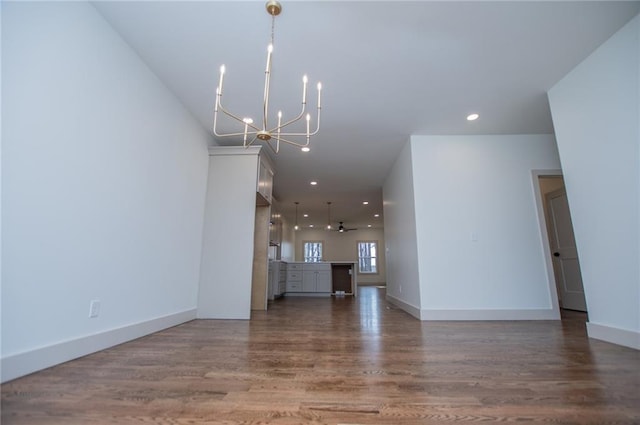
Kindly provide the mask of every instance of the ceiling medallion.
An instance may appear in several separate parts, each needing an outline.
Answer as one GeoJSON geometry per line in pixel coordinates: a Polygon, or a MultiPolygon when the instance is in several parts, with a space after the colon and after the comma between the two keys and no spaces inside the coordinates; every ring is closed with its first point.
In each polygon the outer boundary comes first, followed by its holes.
{"type": "Polygon", "coordinates": [[[310,137],[318,133],[320,125],[321,97],[321,83],[317,83],[317,121],[315,130],[311,132],[310,127],[311,116],[307,112],[305,116],[307,100],[307,87],[308,79],[306,75],[303,76],[302,109],[299,115],[289,120],[283,119],[282,110],[277,113],[277,126],[270,126],[268,120],[270,84],[274,35],[275,17],[281,13],[282,7],[280,3],[274,0],[266,2],[266,10],[272,16],[271,41],[267,49],[263,103],[263,115],[260,123],[256,123],[252,118],[246,117],[241,118],[225,109],[222,102],[224,75],[226,70],[224,64],[220,68],[220,74],[219,83],[216,89],[216,99],[214,111],[214,122],[213,126],[214,134],[219,137],[243,136],[243,144],[245,148],[250,146],[257,140],[265,142],[275,153],[279,152],[281,142],[303,148],[308,148],[310,141],[310,137]],[[244,131],[228,133],[218,132],[217,127],[218,113],[219,111],[228,117],[244,126],[244,131]],[[302,119],[304,116],[306,120],[306,132],[292,132],[284,131],[286,127],[302,119]]]}

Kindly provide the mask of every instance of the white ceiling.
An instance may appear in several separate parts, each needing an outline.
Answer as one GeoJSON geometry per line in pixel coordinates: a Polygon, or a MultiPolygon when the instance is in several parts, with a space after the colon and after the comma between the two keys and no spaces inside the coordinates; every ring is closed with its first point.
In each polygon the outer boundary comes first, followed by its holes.
{"type": "MultiPolygon", "coordinates": [[[[382,218],[374,219],[373,214],[382,212],[381,185],[400,150],[411,134],[522,134],[554,132],[545,92],[640,11],[640,1],[612,2],[438,1],[283,1],[283,13],[276,18],[271,110],[282,109],[287,117],[299,112],[303,74],[308,73],[313,88],[319,79],[323,85],[322,127],[311,143],[312,152],[304,153],[291,146],[284,146],[276,159],[275,194],[291,215],[296,201],[300,202],[300,223],[327,224],[327,201],[332,201],[332,221],[345,221],[346,226],[382,225],[382,218]],[[470,123],[464,118],[473,111],[481,114],[478,120],[470,123]],[[311,179],[320,182],[314,189],[308,184],[311,179]],[[311,218],[302,220],[302,212],[310,212],[311,218]]],[[[266,49],[270,39],[271,18],[265,10],[264,1],[166,1],[114,2],[93,2],[96,8],[190,111],[210,132],[219,66],[225,63],[225,104],[232,112],[258,120],[263,90],[266,49]]],[[[310,90],[310,105],[315,105],[315,90],[310,90]]],[[[239,143],[225,139],[220,144],[239,143]]]]}

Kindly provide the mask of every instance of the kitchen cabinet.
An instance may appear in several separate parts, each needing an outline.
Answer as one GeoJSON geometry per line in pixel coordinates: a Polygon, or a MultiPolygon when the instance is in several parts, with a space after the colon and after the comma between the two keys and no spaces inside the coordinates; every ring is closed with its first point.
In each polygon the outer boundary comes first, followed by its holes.
{"type": "Polygon", "coordinates": [[[272,202],[273,174],[273,168],[265,155],[261,154],[258,161],[257,184],[256,192],[257,190],[257,205],[270,205],[272,202]]]}
{"type": "Polygon", "coordinates": [[[331,264],[310,263],[303,265],[302,286],[302,292],[325,292],[329,293],[332,291],[331,278],[331,264]]]}
{"type": "Polygon", "coordinates": [[[286,291],[287,263],[285,262],[281,262],[278,283],[278,288],[277,290],[278,296],[283,296],[286,291]]]}
{"type": "Polygon", "coordinates": [[[332,291],[332,275],[330,263],[298,263],[288,263],[287,270],[287,275],[286,292],[290,295],[329,295],[332,291]]]}
{"type": "Polygon", "coordinates": [[[269,300],[272,300],[283,295],[286,291],[287,267],[287,263],[279,260],[269,261],[269,300]]]}
{"type": "Polygon", "coordinates": [[[286,270],[286,293],[297,292],[302,292],[303,288],[302,283],[302,275],[303,277],[302,269],[302,265],[299,263],[288,263],[286,270]]]}
{"type": "MultiPolygon", "coordinates": [[[[268,290],[268,261],[270,205],[256,206],[257,187],[259,164],[267,165],[259,146],[252,146],[246,149],[241,147],[217,147],[209,147],[209,169],[203,229],[202,256],[198,297],[198,319],[250,319],[251,310],[263,310],[267,308],[268,290]]],[[[263,184],[264,189],[271,186],[263,184]]]]}

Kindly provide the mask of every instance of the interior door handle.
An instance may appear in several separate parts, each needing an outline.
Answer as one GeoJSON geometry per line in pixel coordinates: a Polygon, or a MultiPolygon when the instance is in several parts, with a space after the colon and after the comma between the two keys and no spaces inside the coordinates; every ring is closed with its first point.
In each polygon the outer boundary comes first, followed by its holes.
{"type": "Polygon", "coordinates": [[[553,255],[555,257],[560,257],[560,253],[558,252],[554,252],[553,255]]]}

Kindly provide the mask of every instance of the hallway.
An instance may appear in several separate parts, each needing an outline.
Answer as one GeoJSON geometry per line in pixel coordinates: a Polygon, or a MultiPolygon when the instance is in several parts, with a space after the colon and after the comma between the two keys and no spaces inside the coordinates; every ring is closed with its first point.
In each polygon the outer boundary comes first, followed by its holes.
{"type": "Polygon", "coordinates": [[[269,311],[253,313],[252,321],[196,320],[2,385],[2,424],[288,424],[438,424],[457,421],[522,421],[565,424],[640,423],[640,352],[587,338],[582,317],[570,314],[561,322],[421,322],[385,302],[383,288],[361,287],[358,298],[284,298],[271,303],[269,311]]]}

